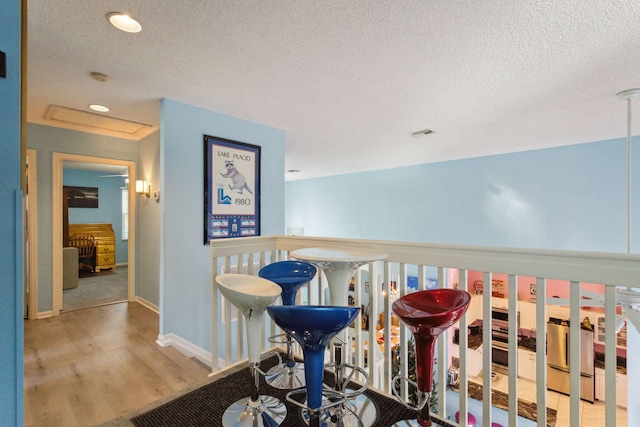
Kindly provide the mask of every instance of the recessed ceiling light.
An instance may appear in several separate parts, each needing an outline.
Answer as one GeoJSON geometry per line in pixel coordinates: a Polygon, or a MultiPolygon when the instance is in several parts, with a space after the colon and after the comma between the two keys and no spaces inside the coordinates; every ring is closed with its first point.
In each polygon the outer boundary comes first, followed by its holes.
{"type": "Polygon", "coordinates": [[[411,135],[417,138],[421,138],[426,136],[432,133],[434,133],[435,132],[429,129],[423,129],[425,130],[416,131],[411,133],[411,135]]]}
{"type": "Polygon", "coordinates": [[[298,173],[301,171],[296,169],[295,169],[291,169],[286,171],[289,173],[298,173]]]}
{"type": "Polygon", "coordinates": [[[110,23],[115,27],[123,31],[131,33],[136,33],[140,32],[142,28],[140,23],[136,20],[128,15],[122,13],[116,12],[111,13],[107,14],[107,18],[110,23]]]}
{"type": "Polygon", "coordinates": [[[95,111],[102,112],[107,112],[111,110],[107,107],[102,105],[96,104],[92,104],[88,106],[90,107],[89,108],[95,111]]]}

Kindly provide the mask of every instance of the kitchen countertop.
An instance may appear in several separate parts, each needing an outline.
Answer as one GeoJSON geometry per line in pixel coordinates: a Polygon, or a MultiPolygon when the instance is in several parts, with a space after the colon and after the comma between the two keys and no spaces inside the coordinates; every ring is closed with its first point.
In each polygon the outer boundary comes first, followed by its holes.
{"type": "MultiPolygon", "coordinates": [[[[467,348],[473,350],[477,350],[482,344],[482,335],[470,335],[468,338],[468,343],[467,348]]],[[[454,336],[453,343],[454,344],[459,345],[459,341],[456,336],[454,336]]]]}
{"type": "MultiPolygon", "coordinates": [[[[600,358],[599,353],[596,355],[595,362],[595,368],[604,369],[605,369],[605,365],[604,356],[603,354],[600,358]]],[[[617,373],[618,373],[626,375],[627,373],[626,364],[621,364],[619,359],[616,368],[617,373]]]]}
{"type": "MultiPolygon", "coordinates": [[[[518,415],[533,421],[537,421],[537,404],[532,402],[528,402],[518,398],[518,415]]],[[[506,393],[493,389],[492,390],[492,406],[508,411],[508,396],[506,393]]],[[[469,397],[482,402],[483,400],[483,390],[482,385],[472,382],[468,382],[468,393],[469,397]]],[[[557,410],[547,407],[547,425],[553,427],[556,425],[557,417],[557,410]]],[[[453,386],[449,386],[449,389],[458,392],[460,388],[453,386]]]]}

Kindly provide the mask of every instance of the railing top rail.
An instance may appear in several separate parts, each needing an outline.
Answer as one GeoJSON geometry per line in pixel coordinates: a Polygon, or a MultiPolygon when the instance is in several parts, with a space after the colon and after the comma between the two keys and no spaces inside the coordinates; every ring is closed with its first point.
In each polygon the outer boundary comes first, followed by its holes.
{"type": "Polygon", "coordinates": [[[570,251],[457,245],[335,238],[299,236],[264,236],[211,241],[212,256],[220,256],[277,249],[290,251],[306,247],[335,247],[364,250],[372,250],[389,254],[387,261],[421,265],[435,266],[527,276],[635,287],[640,286],[640,255],[631,254],[577,251],[570,251]]]}

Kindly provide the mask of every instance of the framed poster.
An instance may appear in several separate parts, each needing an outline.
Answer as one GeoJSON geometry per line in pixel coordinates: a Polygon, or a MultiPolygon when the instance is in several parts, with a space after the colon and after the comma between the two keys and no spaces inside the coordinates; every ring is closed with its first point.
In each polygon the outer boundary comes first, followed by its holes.
{"type": "Polygon", "coordinates": [[[256,236],[260,235],[260,161],[261,147],[216,137],[204,135],[204,203],[205,207],[204,218],[205,224],[204,245],[213,239],[256,236]]]}
{"type": "Polygon", "coordinates": [[[99,192],[97,187],[63,186],[67,194],[68,208],[98,208],[98,204],[99,200],[98,195],[99,192]]]}

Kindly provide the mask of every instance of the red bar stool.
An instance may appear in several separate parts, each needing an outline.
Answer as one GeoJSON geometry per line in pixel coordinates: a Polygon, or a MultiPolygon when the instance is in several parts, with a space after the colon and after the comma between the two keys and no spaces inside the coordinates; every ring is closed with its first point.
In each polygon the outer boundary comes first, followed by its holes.
{"type": "Polygon", "coordinates": [[[399,401],[411,409],[419,411],[418,419],[414,420],[405,420],[393,425],[398,427],[415,426],[431,426],[428,403],[432,388],[433,367],[435,343],[438,336],[457,321],[466,312],[471,299],[470,295],[465,291],[450,289],[434,289],[415,292],[404,296],[393,303],[392,310],[408,327],[413,334],[415,342],[417,384],[407,378],[398,376],[393,379],[393,392],[399,401]],[[421,397],[417,406],[413,407],[406,403],[396,391],[397,383],[401,378],[416,387],[421,393],[421,397]]]}

